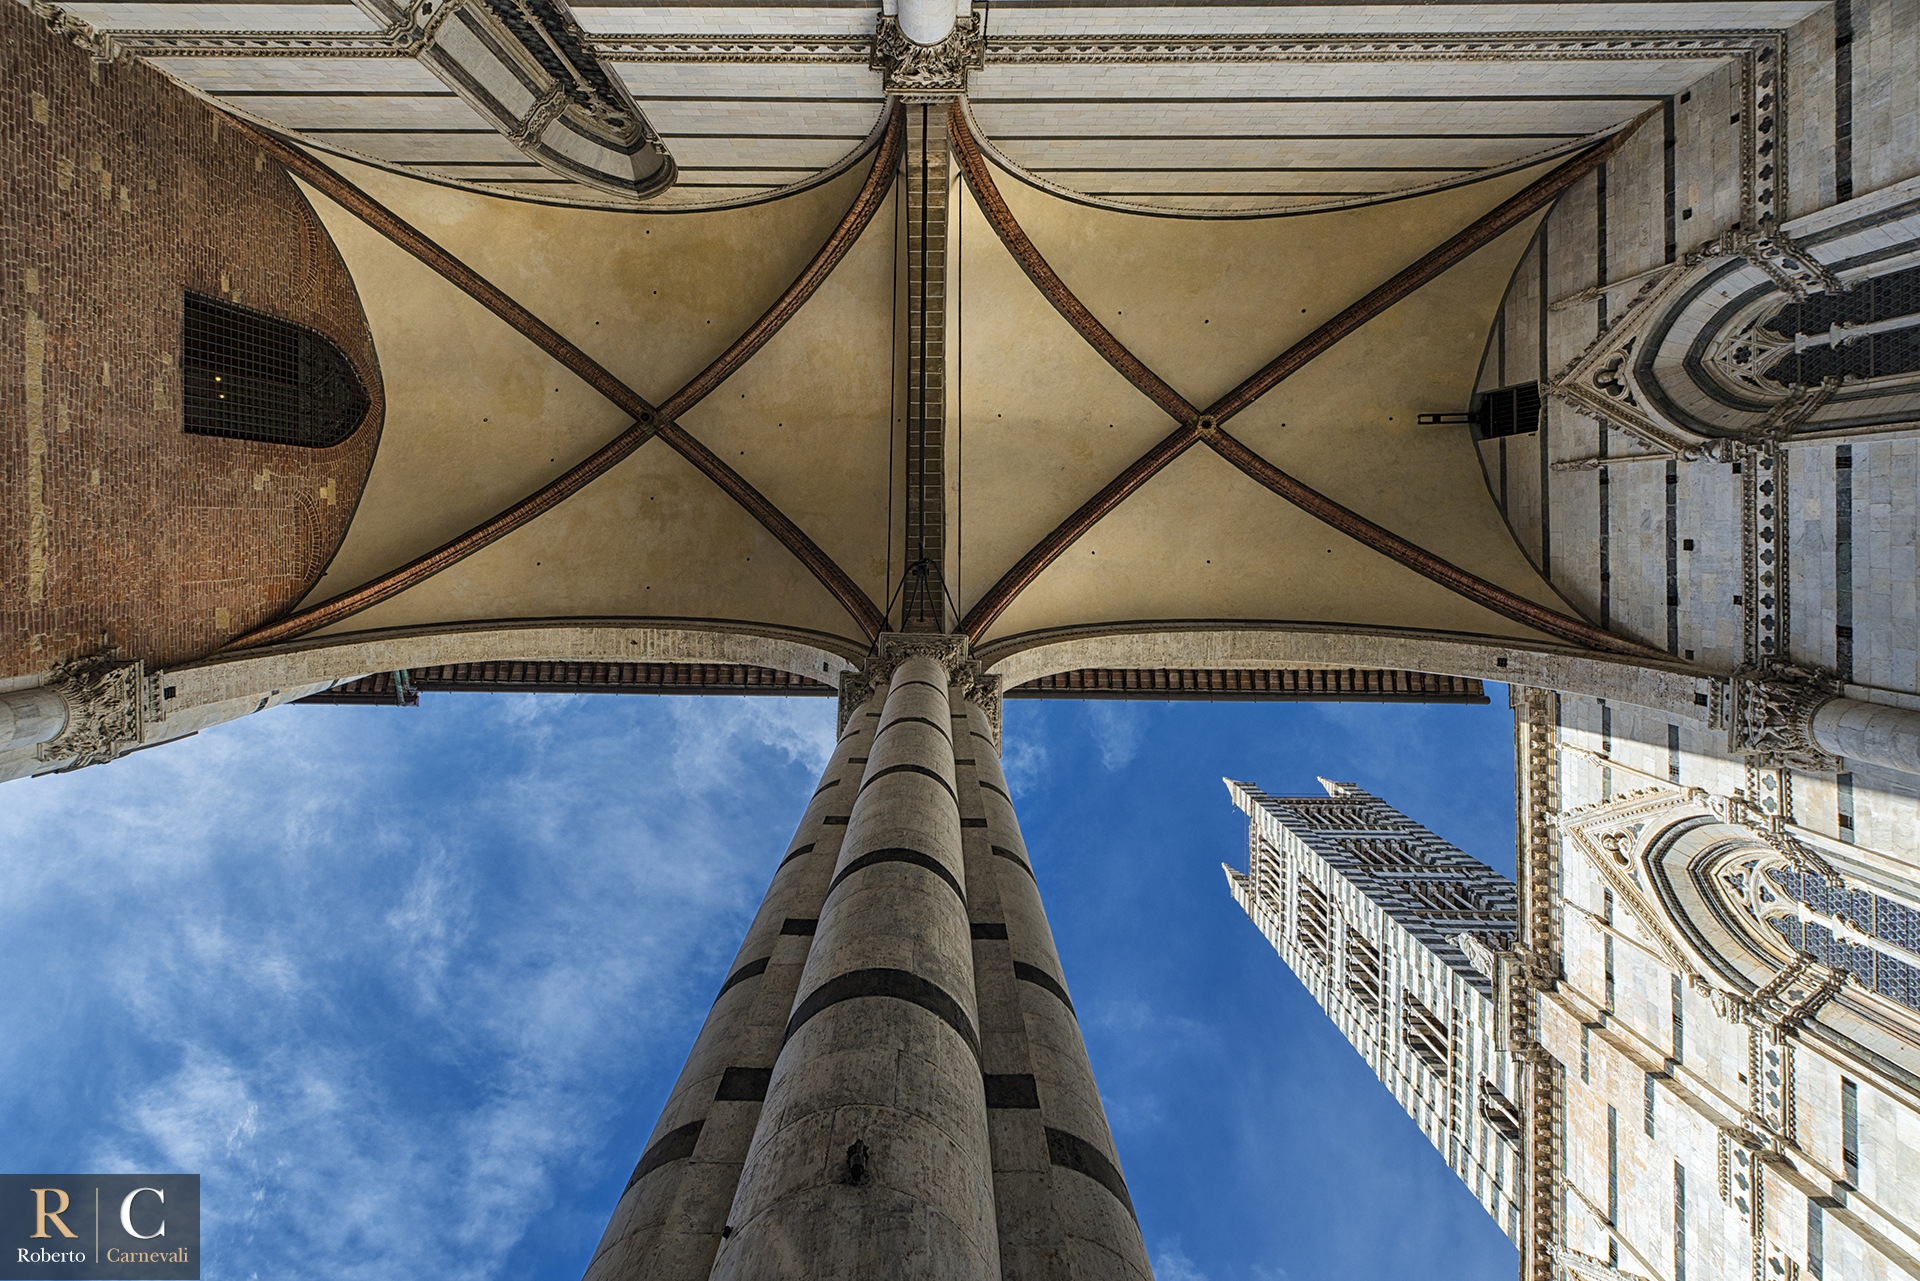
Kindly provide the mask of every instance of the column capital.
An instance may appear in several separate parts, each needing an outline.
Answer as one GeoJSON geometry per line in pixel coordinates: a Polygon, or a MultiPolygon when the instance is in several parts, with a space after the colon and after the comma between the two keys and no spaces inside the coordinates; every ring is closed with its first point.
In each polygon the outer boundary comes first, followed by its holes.
{"type": "MultiPolygon", "coordinates": [[[[963,675],[970,670],[977,680],[977,664],[971,663],[968,639],[960,633],[883,633],[876,640],[874,650],[860,669],[841,673],[838,732],[844,734],[847,723],[856,710],[884,687],[901,664],[913,658],[928,658],[943,666],[954,683],[959,684],[963,675]]],[[[998,733],[997,702],[996,698],[995,725],[998,733]]]]}
{"type": "Polygon", "coordinates": [[[55,665],[48,686],[62,697],[67,709],[66,726],[58,736],[37,746],[38,759],[49,762],[72,758],[67,770],[108,761],[143,741],[147,721],[160,719],[142,661],[120,661],[104,656],[95,656],[55,665]]]}
{"type": "Polygon", "coordinates": [[[946,38],[932,44],[918,44],[904,33],[896,16],[884,14],[878,16],[870,62],[871,69],[885,72],[884,93],[912,102],[943,102],[966,92],[968,70],[984,68],[985,14],[960,14],[946,38]]]}
{"type": "Polygon", "coordinates": [[[956,677],[955,684],[965,700],[979,707],[988,720],[993,738],[993,747],[997,753],[1001,748],[1002,730],[1002,700],[1003,678],[998,674],[988,675],[981,672],[977,663],[968,663],[963,673],[956,677]]]}
{"type": "Polygon", "coordinates": [[[1732,678],[1730,706],[1727,714],[1728,749],[1731,754],[1755,757],[1766,767],[1784,766],[1825,773],[1838,772],[1841,763],[1815,742],[1812,719],[1821,706],[1841,696],[1842,686],[1838,679],[1820,671],[1775,661],[1736,672],[1732,678]]]}

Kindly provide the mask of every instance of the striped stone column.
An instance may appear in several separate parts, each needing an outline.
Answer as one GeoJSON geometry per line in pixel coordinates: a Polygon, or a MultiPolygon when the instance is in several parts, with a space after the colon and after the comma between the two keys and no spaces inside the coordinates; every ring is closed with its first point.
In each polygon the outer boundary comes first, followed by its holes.
{"type": "Polygon", "coordinates": [[[700,1281],[708,1276],[760,1112],[769,1079],[847,826],[879,715],[878,697],[855,708],[654,1130],[586,1272],[586,1281],[700,1281]]]}
{"type": "Polygon", "coordinates": [[[948,676],[963,664],[964,642],[956,636],[883,636],[872,676],[890,666],[888,689],[848,828],[712,1275],[725,1281],[885,1278],[889,1281],[999,1281],[1001,1275],[955,772],[948,676]]]}
{"type": "Polygon", "coordinates": [[[992,1152],[997,1226],[1006,1281],[1151,1281],[1152,1273],[999,758],[997,678],[956,691],[953,704],[977,994],[992,1152]]]}

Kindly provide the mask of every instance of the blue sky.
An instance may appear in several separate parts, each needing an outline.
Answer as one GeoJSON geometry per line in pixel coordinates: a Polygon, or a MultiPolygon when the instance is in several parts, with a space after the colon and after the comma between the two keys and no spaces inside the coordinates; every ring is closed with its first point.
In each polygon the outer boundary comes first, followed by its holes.
{"type": "MultiPolygon", "coordinates": [[[[421,708],[283,708],[102,767],[0,788],[0,981],[8,995],[0,1058],[0,1171],[182,1171],[202,1174],[207,1279],[578,1278],[824,763],[834,732],[830,700],[429,694],[421,708]]],[[[1233,774],[1277,793],[1314,790],[1316,773],[1365,786],[1504,873],[1512,875],[1512,720],[1499,687],[1490,707],[1014,702],[1006,705],[1006,767],[1159,1281],[1511,1279],[1516,1253],[1231,901],[1218,864],[1243,861],[1244,823],[1218,779],[1233,774]]]]}

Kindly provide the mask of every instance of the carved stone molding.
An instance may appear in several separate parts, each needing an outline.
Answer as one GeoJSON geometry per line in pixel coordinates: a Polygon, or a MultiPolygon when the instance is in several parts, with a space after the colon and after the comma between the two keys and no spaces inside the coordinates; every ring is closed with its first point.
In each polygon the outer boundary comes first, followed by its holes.
{"type": "Polygon", "coordinates": [[[147,722],[159,719],[158,700],[141,662],[126,662],[98,655],[55,666],[49,685],[66,703],[67,724],[59,736],[37,746],[37,759],[50,762],[71,759],[65,769],[76,769],[110,760],[142,742],[147,722]]]}
{"type": "Polygon", "coordinates": [[[1728,231],[1700,250],[1702,258],[1741,257],[1762,270],[1797,301],[1804,301],[1809,294],[1845,291],[1847,287],[1824,265],[1809,255],[1781,231],[1766,229],[1728,231]]]}
{"type": "Polygon", "coordinates": [[[1734,676],[1727,724],[1729,753],[1756,758],[1765,768],[1789,767],[1821,773],[1837,773],[1841,763],[1816,745],[1812,732],[1813,715],[1821,706],[1842,694],[1839,680],[1820,671],[1769,660],[1756,667],[1744,668],[1734,676]]]}
{"type": "Polygon", "coordinates": [[[884,91],[910,102],[940,102],[966,93],[968,70],[984,68],[985,38],[984,13],[959,16],[952,32],[938,44],[920,45],[901,32],[896,18],[885,15],[878,17],[869,66],[885,73],[884,91]]]}
{"type": "Polygon", "coordinates": [[[1730,1022],[1745,1022],[1778,1044],[1814,1016],[1835,995],[1843,989],[1851,976],[1845,971],[1832,968],[1811,955],[1804,953],[1746,998],[1707,984],[1696,977],[1692,986],[1706,996],[1718,1016],[1730,1022]]]}
{"type": "Polygon", "coordinates": [[[1516,721],[1516,798],[1521,830],[1516,856],[1518,912],[1515,936],[1501,949],[1482,942],[1495,968],[1496,1035],[1523,1065],[1519,1089],[1525,1216],[1522,1233],[1520,1277],[1525,1281],[1551,1281],[1557,1266],[1552,1251],[1566,1235],[1560,1138],[1564,1103],[1561,1068],[1539,1042],[1538,993],[1557,988],[1561,967],[1560,889],[1562,837],[1555,824],[1560,801],[1559,748],[1552,690],[1515,686],[1510,694],[1516,721]]]}
{"type": "Polygon", "coordinates": [[[968,640],[962,633],[882,633],[875,642],[875,649],[861,669],[841,673],[837,730],[843,735],[852,715],[890,681],[894,672],[906,660],[925,656],[943,665],[953,685],[968,692],[985,681],[991,681],[994,702],[989,712],[997,740],[999,733],[998,677],[981,678],[978,665],[971,661],[968,640]]]}

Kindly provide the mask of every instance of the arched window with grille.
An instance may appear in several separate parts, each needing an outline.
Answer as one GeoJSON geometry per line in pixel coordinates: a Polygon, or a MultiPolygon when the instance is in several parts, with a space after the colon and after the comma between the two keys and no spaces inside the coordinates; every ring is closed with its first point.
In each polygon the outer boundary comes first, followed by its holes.
{"type": "Polygon", "coordinates": [[[183,427],[189,433],[319,448],[337,445],[351,436],[366,418],[371,400],[352,362],[332,340],[301,325],[188,291],[183,303],[183,427]]]}
{"type": "Polygon", "coordinates": [[[1797,952],[1808,953],[1833,968],[1850,972],[1862,987],[1920,1012],[1920,911],[1866,889],[1834,884],[1817,873],[1796,868],[1781,857],[1756,856],[1731,862],[1721,874],[1755,914],[1797,952]]]}

